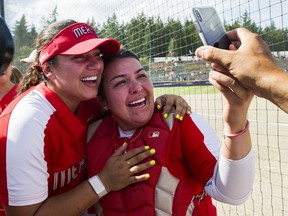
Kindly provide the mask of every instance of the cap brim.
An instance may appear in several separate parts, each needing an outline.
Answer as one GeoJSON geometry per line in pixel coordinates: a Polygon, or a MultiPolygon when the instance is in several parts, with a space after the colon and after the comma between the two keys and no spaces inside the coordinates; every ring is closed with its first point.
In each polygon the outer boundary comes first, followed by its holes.
{"type": "Polygon", "coordinates": [[[68,55],[77,55],[86,53],[94,49],[99,48],[102,54],[107,55],[113,55],[119,52],[120,48],[120,43],[115,39],[110,38],[108,39],[95,38],[93,39],[87,40],[77,44],[72,47],[64,52],[63,52],[59,54],[68,55]]]}

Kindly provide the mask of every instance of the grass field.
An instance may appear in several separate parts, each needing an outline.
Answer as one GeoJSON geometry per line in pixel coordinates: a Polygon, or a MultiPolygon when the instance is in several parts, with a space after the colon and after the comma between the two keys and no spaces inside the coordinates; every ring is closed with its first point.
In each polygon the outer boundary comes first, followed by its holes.
{"type": "Polygon", "coordinates": [[[176,86],[174,87],[160,87],[154,88],[154,96],[157,97],[164,94],[175,94],[179,95],[204,94],[209,94],[216,93],[219,91],[213,86],[176,86]]]}

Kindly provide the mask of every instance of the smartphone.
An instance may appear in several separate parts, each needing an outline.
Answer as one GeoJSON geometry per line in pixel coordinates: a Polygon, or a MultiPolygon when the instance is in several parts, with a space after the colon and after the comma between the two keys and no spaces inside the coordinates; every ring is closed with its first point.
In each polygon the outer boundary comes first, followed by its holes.
{"type": "Polygon", "coordinates": [[[193,22],[203,44],[206,45],[210,45],[218,48],[225,49],[229,49],[230,42],[226,34],[226,31],[219,17],[215,8],[210,6],[206,6],[204,7],[192,7],[192,14],[191,12],[193,22]]]}

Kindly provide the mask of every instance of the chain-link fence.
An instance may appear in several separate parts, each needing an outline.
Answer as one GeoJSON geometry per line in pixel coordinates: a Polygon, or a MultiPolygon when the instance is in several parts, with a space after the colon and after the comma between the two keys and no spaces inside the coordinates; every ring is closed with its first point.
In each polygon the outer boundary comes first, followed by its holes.
{"type": "MultiPolygon", "coordinates": [[[[278,63],[284,70],[288,71],[288,0],[215,0],[211,1],[189,0],[119,0],[95,1],[91,0],[79,1],[69,0],[56,1],[38,1],[6,0],[6,20],[15,36],[17,27],[25,14],[26,29],[28,33],[41,30],[45,23],[57,19],[71,18],[79,21],[88,22],[95,27],[96,31],[100,36],[117,38],[121,42],[122,46],[136,52],[141,58],[142,63],[145,67],[154,83],[156,94],[169,93],[180,94],[188,100],[194,112],[201,113],[222,137],[222,100],[220,94],[208,83],[207,78],[210,66],[196,58],[194,54],[195,49],[201,45],[200,39],[192,22],[190,11],[190,7],[209,5],[215,7],[227,30],[242,26],[260,34],[270,47],[278,63]]],[[[263,99],[255,97],[249,111],[249,119],[251,123],[251,131],[256,160],[256,177],[252,194],[250,198],[245,204],[238,206],[231,206],[215,202],[217,206],[219,215],[262,215],[273,216],[288,215],[288,120],[287,115],[269,102],[263,99]]],[[[33,49],[33,44],[26,44],[16,41],[16,49],[15,64],[33,49]]]]}

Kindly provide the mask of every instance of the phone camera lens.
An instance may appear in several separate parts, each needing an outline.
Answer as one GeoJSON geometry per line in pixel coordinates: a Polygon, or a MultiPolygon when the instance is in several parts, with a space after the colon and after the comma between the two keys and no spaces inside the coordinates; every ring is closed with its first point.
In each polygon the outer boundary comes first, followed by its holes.
{"type": "Polygon", "coordinates": [[[194,12],[197,18],[200,22],[202,22],[202,18],[201,14],[199,10],[195,10],[194,12]]]}

